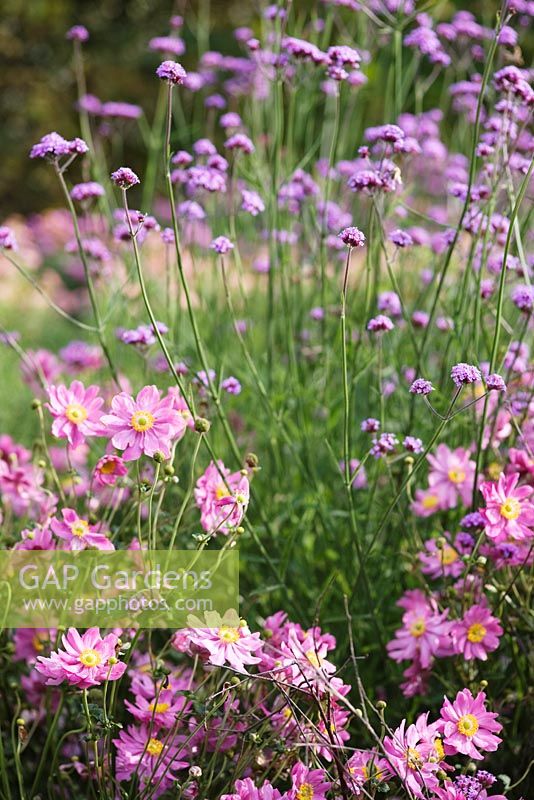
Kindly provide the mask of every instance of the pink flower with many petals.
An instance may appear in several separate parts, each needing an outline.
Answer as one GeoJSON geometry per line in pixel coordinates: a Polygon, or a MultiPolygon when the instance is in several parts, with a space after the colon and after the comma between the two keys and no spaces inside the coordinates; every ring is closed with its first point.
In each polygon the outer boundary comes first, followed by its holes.
{"type": "Polygon", "coordinates": [[[391,736],[385,736],[383,744],[388,764],[399,777],[408,790],[417,798],[422,798],[439,786],[436,774],[440,766],[436,758],[435,746],[431,742],[420,725],[412,724],[407,727],[404,719],[391,736]]]}
{"type": "Polygon", "coordinates": [[[480,488],[487,506],[481,512],[485,522],[485,531],[487,536],[494,540],[503,541],[509,538],[516,540],[530,539],[534,534],[534,504],[528,499],[534,491],[533,486],[523,485],[518,487],[519,474],[515,473],[507,476],[501,474],[497,482],[484,482],[480,488]]]}
{"type": "Polygon", "coordinates": [[[248,478],[239,471],[231,473],[220,460],[217,467],[212,461],[205,472],[197,481],[194,493],[196,503],[201,512],[201,526],[207,531],[227,534],[231,528],[237,527],[241,522],[249,500],[249,485],[248,478]]]}
{"type": "Polygon", "coordinates": [[[151,785],[153,796],[158,797],[176,783],[175,771],[183,769],[189,765],[187,761],[183,760],[186,754],[185,750],[181,750],[169,740],[168,736],[158,737],[157,733],[151,729],[149,725],[138,727],[131,725],[125,730],[121,730],[118,738],[113,740],[117,750],[116,769],[116,776],[119,781],[130,780],[134,774],[138,775],[142,788],[151,785]]]}
{"type": "Polygon", "coordinates": [[[479,659],[483,661],[487,660],[487,653],[496,650],[499,645],[499,639],[503,631],[498,619],[492,615],[487,607],[480,605],[473,605],[464,615],[462,620],[454,623],[451,631],[454,643],[455,652],[463,655],[466,660],[479,659]]]}
{"type": "Polygon", "coordinates": [[[420,607],[406,613],[403,617],[404,627],[395,632],[395,638],[387,644],[387,650],[389,657],[398,662],[408,659],[418,661],[423,669],[429,668],[434,657],[442,654],[447,649],[451,622],[447,621],[448,610],[439,613],[428,607],[424,609],[420,607]]]}
{"type": "Polygon", "coordinates": [[[74,509],[66,508],[62,510],[62,520],[55,518],[50,521],[50,526],[54,534],[65,541],[68,545],[67,549],[74,550],[83,550],[87,548],[95,548],[99,550],[115,550],[114,545],[102,531],[102,525],[91,525],[87,520],[80,518],[74,509]]]}
{"type": "Polygon", "coordinates": [[[449,541],[438,541],[432,538],[425,542],[425,551],[420,552],[418,556],[421,563],[421,572],[428,575],[435,580],[445,576],[450,577],[458,577],[463,570],[463,563],[459,553],[450,542],[450,534],[445,532],[443,539],[449,539],[449,541]]]}
{"type": "Polygon", "coordinates": [[[458,692],[453,704],[445,697],[440,713],[442,722],[440,727],[443,734],[443,743],[447,754],[461,753],[475,759],[483,759],[482,751],[494,752],[502,740],[494,734],[501,732],[502,727],[496,720],[497,714],[486,710],[485,704],[486,696],[484,692],[479,692],[475,699],[468,688],[458,692]]]}
{"type": "Polygon", "coordinates": [[[84,443],[86,437],[103,435],[102,425],[100,424],[101,408],[104,399],[98,396],[99,386],[91,385],[86,390],[82,382],[74,380],[68,389],[65,385],[51,385],[48,390],[49,401],[46,406],[54,418],[52,426],[52,434],[58,438],[66,438],[71,446],[75,448],[84,443]]]}
{"type": "MultiPolygon", "coordinates": [[[[235,792],[231,794],[221,795],[220,800],[281,800],[282,797],[279,791],[276,789],[267,781],[259,788],[256,787],[251,778],[246,778],[235,782],[235,792]]],[[[286,794],[283,798],[287,798],[286,794]]]]}
{"type": "Polygon", "coordinates": [[[252,633],[244,623],[238,626],[223,624],[217,628],[204,628],[190,629],[188,633],[189,646],[193,652],[197,652],[209,663],[216,666],[223,666],[227,664],[238,672],[247,673],[246,665],[257,664],[261,659],[254,654],[264,646],[258,633],[252,633]]]}
{"type": "Polygon", "coordinates": [[[326,800],[326,794],[330,789],[332,785],[326,778],[325,770],[319,769],[311,769],[301,762],[296,763],[291,772],[292,787],[289,793],[290,800],[326,800]]]}
{"type": "Polygon", "coordinates": [[[100,458],[97,462],[94,469],[94,477],[95,483],[99,486],[114,486],[118,478],[127,475],[128,471],[123,459],[119,456],[108,454],[100,458]]]}
{"type": "Polygon", "coordinates": [[[116,680],[121,677],[126,668],[125,664],[116,660],[116,651],[118,638],[113,632],[102,638],[97,627],[89,628],[82,636],[75,628],[70,628],[62,638],[63,649],[51,653],[49,658],[41,656],[37,658],[35,669],[47,678],[46,685],[58,685],[66,680],[70,684],[82,689],[100,685],[107,680],[116,680]]]}
{"type": "Polygon", "coordinates": [[[411,506],[411,509],[414,514],[419,517],[428,517],[444,508],[440,493],[435,489],[430,488],[425,490],[421,489],[417,489],[415,493],[415,499],[411,506]]]}
{"type": "Polygon", "coordinates": [[[438,494],[443,508],[455,508],[459,500],[465,505],[469,505],[471,501],[476,465],[474,461],[470,459],[470,452],[460,447],[452,451],[444,444],[440,444],[436,450],[436,454],[427,456],[431,469],[428,479],[430,488],[438,494]]]}
{"type": "Polygon", "coordinates": [[[174,725],[188,703],[187,698],[183,695],[175,697],[172,690],[167,689],[162,691],[156,696],[149,700],[141,695],[137,695],[135,699],[135,703],[125,700],[125,705],[129,712],[138,720],[145,723],[150,724],[157,728],[161,727],[170,728],[174,725]]]}
{"type": "Polygon", "coordinates": [[[182,434],[184,429],[184,420],[173,407],[173,399],[170,395],[162,399],[156,386],[150,385],[140,390],[135,399],[124,391],[114,396],[111,402],[111,413],[103,416],[101,421],[107,427],[113,446],[124,451],[123,455],[124,461],[137,460],[144,454],[151,457],[157,452],[161,452],[165,458],[170,458],[170,448],[172,440],[182,434]]]}

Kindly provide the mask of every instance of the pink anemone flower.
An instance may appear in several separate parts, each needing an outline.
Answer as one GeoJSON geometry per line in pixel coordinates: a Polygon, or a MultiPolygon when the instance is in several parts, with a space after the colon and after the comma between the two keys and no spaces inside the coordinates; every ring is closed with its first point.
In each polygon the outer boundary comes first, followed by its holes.
{"type": "Polygon", "coordinates": [[[54,534],[67,543],[67,549],[74,550],[81,550],[92,547],[101,550],[114,550],[115,548],[113,544],[101,530],[101,524],[97,525],[91,525],[87,520],[80,518],[74,509],[68,508],[62,509],[62,521],[54,517],[49,524],[54,534]]]}
{"type": "Polygon", "coordinates": [[[118,638],[115,634],[111,633],[102,638],[97,627],[89,628],[82,636],[75,628],[70,628],[62,638],[63,649],[51,653],[50,657],[38,656],[35,669],[47,678],[46,685],[58,685],[65,680],[80,689],[84,689],[99,685],[108,680],[114,681],[121,677],[126,668],[125,664],[117,660],[116,653],[118,638]]]}
{"type": "Polygon", "coordinates": [[[156,386],[149,385],[140,390],[135,399],[124,391],[114,396],[111,402],[111,413],[103,416],[102,423],[107,427],[112,445],[123,452],[124,461],[138,460],[143,454],[152,457],[159,451],[167,460],[170,456],[170,448],[172,440],[183,434],[185,425],[183,417],[175,410],[173,397],[167,396],[162,399],[156,386]]]}
{"type": "Polygon", "coordinates": [[[534,504],[528,499],[534,491],[534,487],[527,485],[517,486],[519,474],[515,473],[507,476],[501,474],[497,482],[484,482],[480,488],[487,506],[481,512],[485,522],[485,531],[487,536],[494,540],[503,541],[508,538],[519,540],[529,539],[533,536],[534,518],[534,504]]]}
{"type": "Polygon", "coordinates": [[[495,734],[502,730],[502,726],[496,720],[497,714],[486,710],[485,703],[486,697],[485,692],[479,692],[475,699],[468,688],[458,692],[453,704],[446,696],[440,712],[442,723],[443,743],[447,754],[461,753],[475,759],[483,759],[482,751],[495,752],[502,740],[495,734]]]}
{"type": "Polygon", "coordinates": [[[455,652],[463,655],[466,660],[478,659],[486,661],[488,653],[497,649],[499,645],[499,638],[503,635],[503,630],[497,618],[491,615],[490,611],[484,605],[473,605],[464,615],[462,619],[452,625],[452,635],[454,643],[455,652]]]}
{"type": "Polygon", "coordinates": [[[52,434],[58,438],[65,438],[72,447],[76,448],[85,442],[85,438],[89,436],[102,436],[103,432],[100,421],[103,398],[98,395],[99,387],[93,384],[86,389],[81,381],[74,380],[68,389],[65,385],[51,385],[48,389],[49,401],[46,406],[54,418],[52,426],[52,434]]]}

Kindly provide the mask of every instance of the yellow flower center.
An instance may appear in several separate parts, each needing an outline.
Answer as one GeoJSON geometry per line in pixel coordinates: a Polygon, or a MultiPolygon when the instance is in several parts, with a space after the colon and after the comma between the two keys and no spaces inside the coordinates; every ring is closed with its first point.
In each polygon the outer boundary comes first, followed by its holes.
{"type": "Polygon", "coordinates": [[[423,762],[420,754],[418,750],[414,748],[408,748],[406,752],[406,756],[407,766],[411,769],[415,770],[420,768],[423,762]]]}
{"type": "Polygon", "coordinates": [[[297,800],[313,800],[314,794],[313,786],[308,783],[303,783],[297,791],[295,796],[297,800]]]}
{"type": "Polygon", "coordinates": [[[170,708],[170,704],[166,702],[156,703],[152,702],[149,706],[149,711],[154,712],[158,714],[166,712],[170,708]]]}
{"type": "Polygon", "coordinates": [[[502,471],[502,466],[497,462],[492,462],[488,467],[488,474],[491,479],[497,481],[502,471]]]}
{"type": "Polygon", "coordinates": [[[475,716],[471,714],[466,714],[459,719],[457,723],[457,728],[460,734],[467,736],[471,738],[476,734],[479,728],[479,724],[475,716]]]}
{"type": "Polygon", "coordinates": [[[82,519],[77,519],[71,526],[71,531],[73,535],[80,538],[84,537],[88,530],[89,525],[87,521],[82,519]]]}
{"type": "Polygon", "coordinates": [[[287,707],[285,707],[282,713],[285,719],[290,719],[292,716],[292,712],[291,708],[287,707]]]}
{"type": "Polygon", "coordinates": [[[160,741],[154,738],[151,738],[148,743],[146,748],[146,752],[151,756],[156,757],[160,755],[162,751],[164,746],[163,742],[160,741]]]}
{"type": "Polygon", "coordinates": [[[222,484],[219,484],[216,489],[215,492],[216,498],[219,500],[224,497],[228,495],[228,491],[226,487],[222,484]]]}
{"type": "Polygon", "coordinates": [[[113,474],[115,471],[116,463],[113,461],[105,461],[100,468],[100,472],[107,475],[109,474],[113,474]]]}
{"type": "Polygon", "coordinates": [[[444,748],[441,740],[438,736],[433,743],[434,749],[439,761],[444,760],[445,756],[444,748]]]}
{"type": "Polygon", "coordinates": [[[423,498],[422,503],[423,508],[428,509],[434,508],[439,502],[439,498],[435,495],[428,495],[423,498]]]}
{"type": "Polygon", "coordinates": [[[32,644],[36,652],[42,652],[44,649],[44,642],[47,641],[47,636],[44,634],[40,634],[38,633],[33,636],[32,640],[32,644]]]}
{"type": "Polygon", "coordinates": [[[411,635],[416,638],[421,637],[425,633],[426,629],[426,624],[424,618],[418,618],[411,624],[409,630],[411,635]]]}
{"type": "Polygon", "coordinates": [[[473,643],[477,643],[483,641],[487,631],[486,627],[479,623],[474,623],[469,627],[467,635],[467,639],[473,643]]]}
{"type": "Polygon", "coordinates": [[[517,499],[513,498],[506,498],[504,503],[500,507],[500,514],[504,517],[509,520],[515,520],[520,516],[521,512],[521,504],[517,499]]]}
{"type": "Polygon", "coordinates": [[[448,473],[448,478],[449,476],[450,481],[456,484],[462,483],[466,477],[466,473],[462,470],[451,469],[448,473]]]}
{"type": "Polygon", "coordinates": [[[88,413],[85,407],[80,404],[76,403],[68,404],[65,410],[65,415],[70,422],[77,425],[83,422],[88,417],[88,413]]]}
{"type": "Polygon", "coordinates": [[[316,668],[320,668],[321,662],[315,651],[312,648],[305,653],[305,655],[309,663],[316,668]]]}
{"type": "Polygon", "coordinates": [[[239,628],[230,626],[222,625],[218,631],[218,635],[221,640],[226,643],[233,643],[237,642],[240,638],[240,633],[239,628]]]}
{"type": "Polygon", "coordinates": [[[449,545],[445,545],[442,549],[441,556],[441,561],[443,565],[449,565],[455,562],[459,557],[457,552],[454,548],[449,545]]]}
{"type": "Polygon", "coordinates": [[[153,426],[155,421],[154,417],[150,412],[141,410],[142,411],[136,411],[132,416],[130,421],[131,427],[138,432],[144,432],[151,429],[153,426]]]}
{"type": "Polygon", "coordinates": [[[84,666],[92,668],[98,666],[102,661],[102,657],[96,650],[92,649],[86,649],[81,652],[79,656],[79,660],[84,666]]]}

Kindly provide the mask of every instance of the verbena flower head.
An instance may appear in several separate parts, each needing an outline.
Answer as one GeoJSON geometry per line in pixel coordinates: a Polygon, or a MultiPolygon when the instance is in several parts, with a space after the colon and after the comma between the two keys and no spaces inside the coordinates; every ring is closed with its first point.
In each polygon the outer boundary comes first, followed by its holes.
{"type": "Polygon", "coordinates": [[[414,394],[426,396],[435,390],[430,381],[422,378],[418,378],[412,382],[409,391],[414,394]]]}
{"type": "Polygon", "coordinates": [[[105,192],[104,187],[97,182],[93,181],[77,184],[71,189],[70,195],[74,201],[82,202],[102,196],[104,196],[105,192]]]}
{"type": "Polygon", "coordinates": [[[236,133],[225,141],[224,145],[227,150],[239,150],[246,154],[251,154],[255,149],[254,145],[250,138],[244,134],[240,133],[236,133]]]}
{"type": "Polygon", "coordinates": [[[79,689],[85,689],[100,685],[107,680],[115,681],[122,677],[127,665],[116,659],[116,651],[118,638],[113,632],[102,638],[97,627],[93,627],[80,635],[75,628],[70,628],[62,638],[63,649],[53,652],[49,658],[41,656],[37,658],[35,669],[47,678],[46,684],[53,686],[61,684],[65,681],[79,689]]]}
{"type": "Polygon", "coordinates": [[[486,380],[486,386],[489,391],[506,392],[506,384],[502,376],[496,373],[487,376],[486,380]]]}
{"type": "Polygon", "coordinates": [[[179,85],[183,83],[187,74],[184,68],[177,62],[170,60],[166,60],[159,65],[156,70],[156,74],[160,79],[165,80],[174,85],[179,85]]]}
{"type": "Polygon", "coordinates": [[[534,534],[534,503],[529,499],[534,491],[534,487],[527,485],[518,486],[519,474],[514,473],[507,476],[501,474],[497,482],[488,481],[481,484],[480,489],[486,505],[480,512],[484,521],[486,535],[494,541],[501,542],[510,539],[518,541],[532,538],[534,534]]]}
{"type": "Polygon", "coordinates": [[[379,431],[380,427],[380,420],[373,418],[368,418],[363,420],[361,424],[361,431],[369,433],[375,433],[379,431]]]}
{"type": "Polygon", "coordinates": [[[411,235],[407,232],[400,229],[396,229],[389,234],[389,238],[397,247],[401,248],[405,248],[410,246],[414,244],[414,241],[411,235]]]}
{"type": "Polygon", "coordinates": [[[93,548],[107,551],[115,549],[113,544],[102,530],[102,525],[92,525],[86,519],[79,517],[76,511],[70,508],[64,508],[62,511],[62,519],[52,518],[50,525],[52,532],[66,543],[66,548],[75,551],[83,550],[89,548],[93,548]]]}
{"type": "Polygon", "coordinates": [[[379,458],[384,457],[393,452],[398,442],[396,435],[392,433],[383,432],[379,438],[372,439],[372,446],[369,453],[375,458],[379,458]]]}
{"type": "Polygon", "coordinates": [[[527,313],[531,313],[534,306],[534,289],[532,286],[520,285],[513,288],[511,296],[513,302],[520,311],[527,313]]]}
{"type": "Polygon", "coordinates": [[[242,388],[241,384],[235,377],[231,376],[222,381],[221,388],[230,394],[235,395],[240,395],[242,388]]]}
{"type": "Polygon", "coordinates": [[[390,318],[384,315],[379,315],[369,320],[367,324],[367,330],[374,333],[379,333],[388,332],[394,329],[395,325],[390,318]]]}
{"type": "Polygon", "coordinates": [[[234,249],[234,244],[227,237],[223,236],[219,236],[211,242],[210,247],[212,249],[219,254],[223,255],[228,253],[230,250],[234,249]]]}
{"type": "Polygon", "coordinates": [[[66,34],[66,39],[73,41],[77,41],[81,43],[88,41],[89,37],[89,33],[86,27],[82,25],[75,25],[68,30],[66,34]]]}
{"type": "Polygon", "coordinates": [[[123,189],[128,189],[135,185],[140,183],[140,180],[136,174],[128,167],[120,167],[111,174],[111,181],[117,186],[123,189]]]}
{"type": "Polygon", "coordinates": [[[479,369],[473,365],[471,365],[461,362],[452,367],[451,372],[451,377],[453,381],[458,388],[462,386],[478,382],[481,380],[481,374],[479,369]]]}
{"type": "Polygon", "coordinates": [[[99,396],[99,386],[91,385],[86,389],[81,381],[74,380],[68,389],[65,385],[51,385],[48,389],[48,396],[49,400],[46,406],[54,418],[52,429],[53,435],[59,438],[65,438],[75,448],[85,442],[86,437],[103,435],[103,429],[100,421],[103,398],[99,396]]]}
{"type": "Polygon", "coordinates": [[[499,645],[499,639],[502,635],[503,631],[498,619],[494,617],[486,606],[476,604],[468,609],[461,620],[453,624],[451,631],[454,644],[455,652],[462,655],[467,660],[478,659],[486,662],[489,653],[497,649],[499,645]]]}
{"type": "Polygon", "coordinates": [[[486,698],[485,692],[479,692],[475,699],[468,688],[458,692],[453,704],[446,696],[440,713],[442,722],[443,743],[447,752],[463,754],[475,759],[483,759],[482,751],[494,752],[502,741],[496,734],[502,730],[502,726],[496,721],[497,714],[486,710],[485,702],[486,698]]]}
{"type": "Polygon", "coordinates": [[[184,54],[185,50],[185,46],[183,40],[176,36],[161,36],[159,37],[155,37],[150,40],[148,44],[149,49],[155,52],[159,52],[163,54],[171,54],[178,57],[184,54]]]}
{"type": "Polygon", "coordinates": [[[396,317],[401,315],[402,309],[400,299],[396,293],[392,291],[384,291],[379,294],[377,301],[377,307],[379,311],[384,312],[388,315],[396,317]]]}
{"type": "Polygon", "coordinates": [[[78,138],[71,140],[66,140],[56,132],[52,132],[42,137],[39,143],[35,144],[31,149],[30,154],[30,158],[44,158],[52,162],[57,162],[61,158],[67,156],[79,155],[87,153],[89,149],[86,143],[82,139],[78,138]]]}
{"type": "Polygon", "coordinates": [[[411,436],[406,436],[403,441],[403,447],[409,452],[416,454],[422,453],[424,449],[422,440],[419,438],[411,436]]]}
{"type": "Polygon", "coordinates": [[[0,249],[11,250],[17,250],[18,248],[16,238],[13,232],[9,227],[5,226],[0,226],[0,249]]]}
{"type": "Polygon", "coordinates": [[[103,416],[102,421],[114,447],[123,451],[123,459],[127,461],[139,459],[143,454],[152,457],[159,452],[166,458],[170,458],[170,448],[172,440],[183,434],[186,424],[183,417],[174,408],[172,395],[162,399],[156,386],[150,385],[142,388],[135,398],[125,392],[115,395],[111,402],[111,413],[103,416]]]}
{"type": "Polygon", "coordinates": [[[361,247],[365,246],[365,235],[357,228],[352,226],[344,229],[338,234],[339,238],[350,248],[361,247]]]}

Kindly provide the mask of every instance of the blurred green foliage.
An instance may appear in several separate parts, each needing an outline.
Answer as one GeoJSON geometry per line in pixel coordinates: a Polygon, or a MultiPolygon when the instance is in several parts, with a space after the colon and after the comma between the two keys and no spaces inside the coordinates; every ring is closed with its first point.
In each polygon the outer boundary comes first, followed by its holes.
{"type": "MultiPolygon", "coordinates": [[[[257,2],[251,0],[109,0],[2,0],[0,23],[0,115],[0,149],[2,153],[2,168],[0,172],[0,219],[14,212],[26,213],[47,207],[59,201],[56,183],[50,170],[36,168],[27,158],[30,146],[48,131],[57,130],[67,136],[77,135],[79,131],[74,107],[76,92],[71,59],[71,43],[65,40],[65,33],[72,24],[82,23],[90,30],[91,39],[85,50],[89,91],[106,100],[122,100],[141,104],[150,118],[157,94],[154,90],[153,72],[158,56],[147,51],[147,42],[153,36],[167,34],[170,15],[183,14],[186,23],[182,33],[188,48],[183,60],[186,67],[194,68],[199,48],[221,49],[226,52],[237,51],[231,31],[235,26],[252,24],[257,17],[257,2]]],[[[431,12],[441,18],[447,18],[458,8],[467,7],[491,25],[500,3],[496,0],[436,0],[431,12]]],[[[299,13],[313,7],[324,8],[318,0],[295,0],[294,7],[299,13]]],[[[145,149],[138,137],[130,136],[127,145],[136,152],[145,149]]]]}

